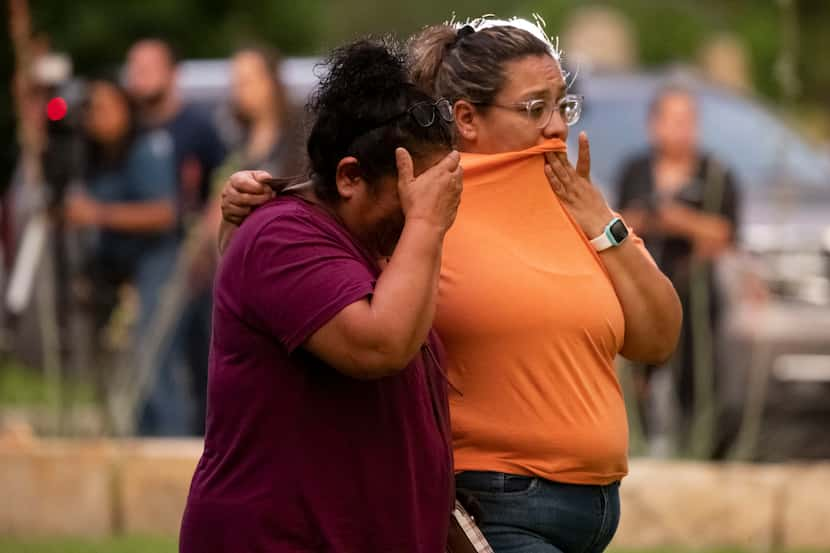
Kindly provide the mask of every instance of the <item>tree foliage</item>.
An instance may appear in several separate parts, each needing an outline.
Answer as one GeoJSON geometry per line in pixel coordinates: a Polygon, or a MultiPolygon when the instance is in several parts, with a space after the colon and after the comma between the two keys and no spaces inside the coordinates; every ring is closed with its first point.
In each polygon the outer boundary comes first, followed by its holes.
{"type": "MultiPolygon", "coordinates": [[[[71,53],[78,72],[87,73],[113,68],[120,63],[130,43],[143,36],[159,36],[169,39],[183,57],[225,57],[235,46],[252,41],[267,41],[289,54],[317,54],[334,45],[360,35],[390,32],[405,36],[430,23],[442,21],[454,15],[463,18],[489,13],[505,16],[539,13],[547,20],[551,34],[557,34],[573,10],[589,3],[584,0],[424,0],[413,2],[397,2],[386,0],[123,0],[116,2],[110,0],[30,0],[37,29],[49,35],[55,48],[71,53]]],[[[823,0],[605,0],[594,3],[615,7],[628,16],[637,32],[641,61],[646,65],[657,65],[680,60],[693,60],[702,41],[714,33],[730,31],[742,38],[750,49],[755,86],[770,99],[781,99],[782,90],[774,69],[786,42],[782,38],[782,6],[792,2],[797,16],[797,74],[802,86],[801,100],[814,104],[825,104],[830,96],[830,66],[823,58],[830,49],[830,2],[823,0]]],[[[12,70],[6,35],[0,51],[0,74],[7,83],[12,70]]],[[[11,140],[11,110],[0,110],[0,132],[11,140]]],[[[9,106],[8,90],[0,91],[0,103],[9,106]]]]}

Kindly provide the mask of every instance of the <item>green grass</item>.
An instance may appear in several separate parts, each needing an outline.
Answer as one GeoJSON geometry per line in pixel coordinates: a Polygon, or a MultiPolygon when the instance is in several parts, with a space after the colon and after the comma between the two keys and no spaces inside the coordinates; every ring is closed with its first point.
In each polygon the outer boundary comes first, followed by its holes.
{"type": "Polygon", "coordinates": [[[98,540],[64,539],[22,540],[0,537],[0,553],[177,553],[177,542],[176,538],[123,537],[98,540]]]}
{"type": "Polygon", "coordinates": [[[21,366],[13,362],[0,364],[0,405],[39,405],[45,403],[48,399],[50,390],[41,373],[21,366]]]}
{"type": "MultiPolygon", "coordinates": [[[[57,395],[57,384],[46,379],[41,371],[24,367],[12,361],[10,362],[0,362],[0,406],[47,406],[53,403],[57,395]]],[[[63,392],[71,394],[75,402],[89,404],[94,401],[94,394],[92,388],[87,384],[67,382],[64,386],[63,392]]]]}

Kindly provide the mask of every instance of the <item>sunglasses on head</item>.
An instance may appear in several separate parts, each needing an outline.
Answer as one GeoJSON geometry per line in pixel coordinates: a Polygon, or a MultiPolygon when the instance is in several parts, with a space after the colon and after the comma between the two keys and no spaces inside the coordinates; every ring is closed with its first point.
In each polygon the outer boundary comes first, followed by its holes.
{"type": "Polygon", "coordinates": [[[395,115],[373,127],[378,128],[407,115],[411,116],[420,126],[425,128],[433,125],[438,117],[451,124],[454,120],[451,103],[446,98],[441,98],[434,102],[423,101],[415,103],[404,111],[395,115]]]}
{"type": "Polygon", "coordinates": [[[406,113],[410,114],[421,127],[428,127],[434,124],[437,116],[439,116],[446,122],[451,124],[454,120],[452,106],[447,99],[441,98],[434,102],[418,102],[407,109],[406,113]]]}

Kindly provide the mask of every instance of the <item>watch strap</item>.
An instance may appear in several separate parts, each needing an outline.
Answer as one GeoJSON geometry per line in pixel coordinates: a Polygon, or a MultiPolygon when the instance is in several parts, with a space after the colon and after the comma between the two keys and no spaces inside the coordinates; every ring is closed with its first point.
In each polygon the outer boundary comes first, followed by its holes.
{"type": "Polygon", "coordinates": [[[606,225],[602,233],[598,236],[590,240],[591,243],[597,252],[601,252],[621,244],[614,237],[611,230],[612,226],[622,219],[618,216],[616,216],[606,225]]]}
{"type": "Polygon", "coordinates": [[[590,240],[591,243],[597,252],[601,252],[608,249],[613,247],[615,245],[609,237],[607,231],[603,231],[603,233],[596,237],[590,240]]]}

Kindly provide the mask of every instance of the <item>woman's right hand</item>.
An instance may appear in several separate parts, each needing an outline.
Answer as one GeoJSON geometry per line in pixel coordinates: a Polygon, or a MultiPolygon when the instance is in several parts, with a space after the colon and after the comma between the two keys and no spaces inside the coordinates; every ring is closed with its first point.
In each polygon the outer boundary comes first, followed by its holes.
{"type": "Polygon", "coordinates": [[[462,188],[462,168],[460,164],[460,154],[455,150],[415,178],[413,161],[408,151],[403,148],[396,148],[396,156],[398,175],[398,191],[402,209],[407,221],[422,220],[444,231],[448,230],[453,224],[460,203],[462,188]]]}
{"type": "Polygon", "coordinates": [[[256,208],[273,198],[276,193],[264,182],[271,178],[270,174],[264,171],[241,171],[235,173],[226,181],[221,193],[221,206],[222,216],[224,220],[235,225],[239,226],[250,213],[256,208]]]}

